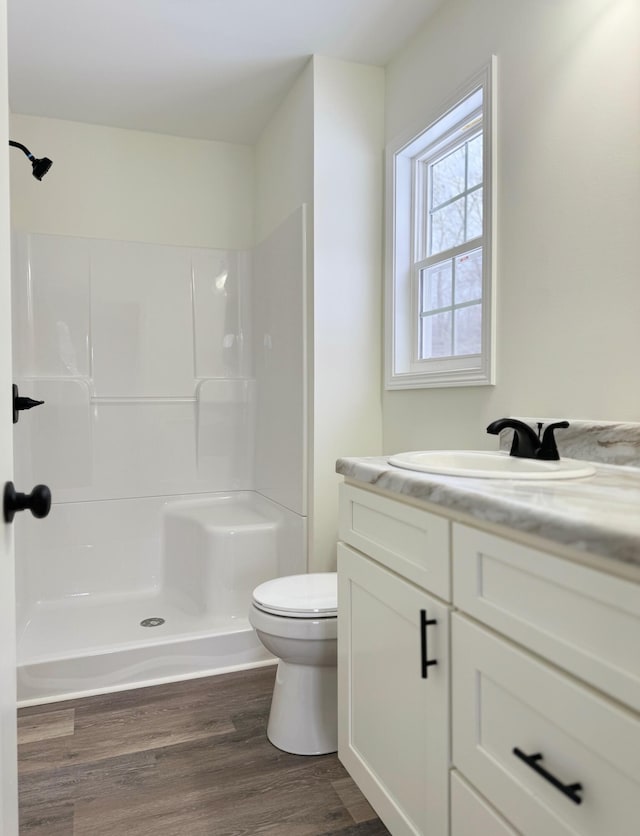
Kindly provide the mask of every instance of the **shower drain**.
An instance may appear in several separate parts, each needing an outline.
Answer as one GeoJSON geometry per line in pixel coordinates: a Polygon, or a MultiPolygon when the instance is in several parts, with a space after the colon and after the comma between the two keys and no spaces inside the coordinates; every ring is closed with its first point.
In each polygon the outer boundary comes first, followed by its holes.
{"type": "Polygon", "coordinates": [[[145,627],[156,627],[161,625],[165,623],[165,619],[158,617],[152,617],[144,619],[140,622],[140,626],[145,627]]]}

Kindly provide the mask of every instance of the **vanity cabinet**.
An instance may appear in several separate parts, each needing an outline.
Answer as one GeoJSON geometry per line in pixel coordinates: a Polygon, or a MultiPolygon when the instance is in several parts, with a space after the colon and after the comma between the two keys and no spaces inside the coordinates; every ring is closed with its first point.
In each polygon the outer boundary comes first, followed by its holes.
{"type": "Polygon", "coordinates": [[[347,484],[342,486],[338,579],[339,757],[394,836],[637,836],[640,813],[640,585],[456,521],[442,515],[347,484]],[[423,669],[425,636],[428,660],[438,662],[423,669]],[[424,620],[437,622],[424,628],[424,620]]]}

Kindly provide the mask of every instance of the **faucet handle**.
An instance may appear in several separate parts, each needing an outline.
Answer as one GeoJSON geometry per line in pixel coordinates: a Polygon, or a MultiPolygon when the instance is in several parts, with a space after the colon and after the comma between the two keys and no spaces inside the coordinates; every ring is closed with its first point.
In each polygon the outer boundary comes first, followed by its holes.
{"type": "Polygon", "coordinates": [[[567,428],[571,425],[566,420],[564,421],[556,422],[548,425],[544,430],[540,447],[535,457],[543,460],[559,460],[560,456],[557,447],[554,431],[557,429],[567,428]]]}

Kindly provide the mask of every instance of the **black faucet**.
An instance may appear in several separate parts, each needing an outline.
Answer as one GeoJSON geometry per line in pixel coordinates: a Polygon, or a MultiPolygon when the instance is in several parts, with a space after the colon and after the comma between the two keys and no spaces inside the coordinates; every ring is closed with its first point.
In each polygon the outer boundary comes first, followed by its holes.
{"type": "Polygon", "coordinates": [[[544,460],[559,460],[560,458],[555,439],[554,430],[560,428],[568,428],[569,424],[566,420],[550,424],[545,429],[541,440],[532,427],[520,420],[508,418],[502,418],[491,423],[487,428],[488,433],[497,435],[504,429],[514,429],[514,434],[510,454],[511,456],[544,460]]]}

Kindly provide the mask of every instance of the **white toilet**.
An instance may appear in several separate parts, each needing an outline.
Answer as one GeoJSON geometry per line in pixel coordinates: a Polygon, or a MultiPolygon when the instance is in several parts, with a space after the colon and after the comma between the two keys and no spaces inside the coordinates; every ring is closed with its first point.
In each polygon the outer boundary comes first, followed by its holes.
{"type": "Polygon", "coordinates": [[[277,578],[260,585],[254,590],[249,619],[263,645],[279,660],[267,731],[268,738],[277,747],[292,754],[313,755],[330,753],[337,751],[337,573],[315,573],[277,578]]]}

